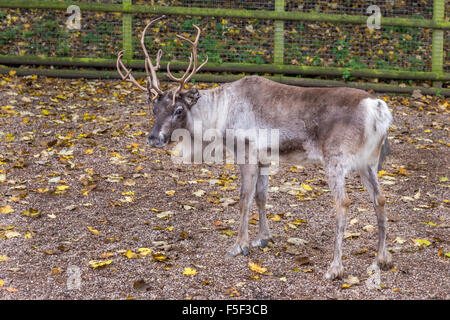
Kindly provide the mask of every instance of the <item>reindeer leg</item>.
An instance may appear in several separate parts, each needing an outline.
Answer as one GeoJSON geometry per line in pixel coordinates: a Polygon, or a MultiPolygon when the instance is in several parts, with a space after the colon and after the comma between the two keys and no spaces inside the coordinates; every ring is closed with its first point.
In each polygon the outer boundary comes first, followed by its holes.
{"type": "Polygon", "coordinates": [[[248,229],[249,213],[251,204],[255,194],[256,184],[258,177],[259,173],[258,169],[258,165],[248,164],[244,164],[240,166],[242,181],[241,180],[240,202],[240,210],[241,214],[239,231],[238,233],[238,237],[235,243],[229,250],[226,256],[229,257],[233,257],[242,252],[245,257],[249,252],[249,244],[248,229]]]}
{"type": "Polygon", "coordinates": [[[345,176],[346,172],[338,160],[332,160],[328,167],[328,183],[332,193],[334,195],[336,207],[336,230],[334,248],[333,260],[325,276],[325,278],[332,280],[336,278],[340,278],[343,276],[344,270],[342,263],[342,244],[348,210],[351,201],[347,198],[345,188],[345,176]]]}
{"type": "Polygon", "coordinates": [[[252,241],[252,247],[260,246],[261,247],[266,247],[269,241],[272,241],[272,237],[266,216],[266,212],[265,208],[266,204],[268,183],[268,175],[261,175],[261,166],[259,169],[259,173],[256,185],[256,189],[255,200],[258,208],[259,216],[259,231],[256,240],[252,241]]]}
{"type": "Polygon", "coordinates": [[[365,169],[360,170],[360,174],[363,182],[369,193],[374,206],[377,217],[378,229],[378,250],[377,254],[376,261],[379,267],[384,270],[390,269],[392,266],[392,259],[390,254],[387,250],[386,245],[386,214],[384,206],[386,201],[384,196],[381,194],[377,176],[376,171],[376,166],[372,167],[368,167],[364,170],[365,169]]]}

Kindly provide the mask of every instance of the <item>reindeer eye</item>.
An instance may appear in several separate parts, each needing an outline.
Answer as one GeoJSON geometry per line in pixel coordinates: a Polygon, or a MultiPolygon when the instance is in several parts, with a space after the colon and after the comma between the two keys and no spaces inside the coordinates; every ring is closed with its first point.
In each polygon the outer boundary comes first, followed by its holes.
{"type": "Polygon", "coordinates": [[[174,111],[174,115],[180,115],[183,111],[183,107],[181,106],[177,106],[174,111]]]}

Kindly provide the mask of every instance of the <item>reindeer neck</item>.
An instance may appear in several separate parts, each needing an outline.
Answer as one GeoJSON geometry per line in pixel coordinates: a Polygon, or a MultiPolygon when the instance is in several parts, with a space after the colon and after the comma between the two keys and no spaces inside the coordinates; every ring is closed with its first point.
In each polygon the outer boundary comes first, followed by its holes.
{"type": "Polygon", "coordinates": [[[191,116],[187,123],[188,128],[192,133],[194,122],[201,122],[203,130],[212,129],[217,129],[221,132],[225,130],[228,112],[229,110],[229,95],[226,89],[228,86],[223,86],[208,90],[200,90],[201,97],[191,110],[191,116]]]}

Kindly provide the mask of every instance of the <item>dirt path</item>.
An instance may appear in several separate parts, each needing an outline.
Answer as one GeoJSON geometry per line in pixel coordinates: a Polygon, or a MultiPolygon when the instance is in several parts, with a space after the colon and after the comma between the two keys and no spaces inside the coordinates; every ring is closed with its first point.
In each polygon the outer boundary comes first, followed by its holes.
{"type": "MultiPolygon", "coordinates": [[[[267,249],[253,249],[248,257],[239,256],[227,261],[224,255],[235,239],[238,223],[238,209],[234,202],[238,201],[239,171],[234,166],[175,166],[166,152],[146,147],[145,140],[151,111],[145,106],[145,97],[130,87],[128,83],[5,77],[0,79],[0,249],[0,298],[7,299],[303,299],[450,299],[449,258],[445,256],[450,251],[449,226],[449,166],[448,111],[443,107],[447,100],[429,97],[407,98],[386,98],[393,111],[395,121],[391,134],[392,155],[388,158],[381,181],[388,198],[388,245],[393,255],[396,268],[380,274],[381,289],[370,289],[368,283],[377,278],[366,271],[373,260],[377,241],[376,218],[358,177],[349,177],[347,186],[352,203],[344,249],[345,278],[357,277],[359,284],[348,284],[342,280],[330,282],[322,278],[331,259],[334,230],[332,202],[320,167],[281,167],[279,173],[271,177],[268,211],[275,244],[267,249]],[[312,189],[301,196],[289,193],[291,183],[306,184],[312,189]],[[250,270],[249,261],[268,270],[262,274],[250,270]],[[76,281],[67,286],[68,280],[79,277],[81,286],[76,290],[76,281]],[[306,240],[305,244],[292,244],[292,238],[306,240]]],[[[257,233],[257,221],[254,215],[250,225],[250,237],[257,233]]]]}

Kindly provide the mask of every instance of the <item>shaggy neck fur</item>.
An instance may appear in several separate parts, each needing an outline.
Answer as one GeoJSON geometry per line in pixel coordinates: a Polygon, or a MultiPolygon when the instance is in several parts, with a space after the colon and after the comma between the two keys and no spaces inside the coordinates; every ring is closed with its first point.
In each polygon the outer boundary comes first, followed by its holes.
{"type": "Polygon", "coordinates": [[[197,121],[201,123],[203,131],[210,129],[216,129],[223,133],[227,127],[228,115],[230,108],[230,102],[232,94],[227,85],[208,90],[201,90],[200,93],[201,97],[192,108],[187,120],[187,129],[192,133],[194,133],[194,125],[197,121]]]}

